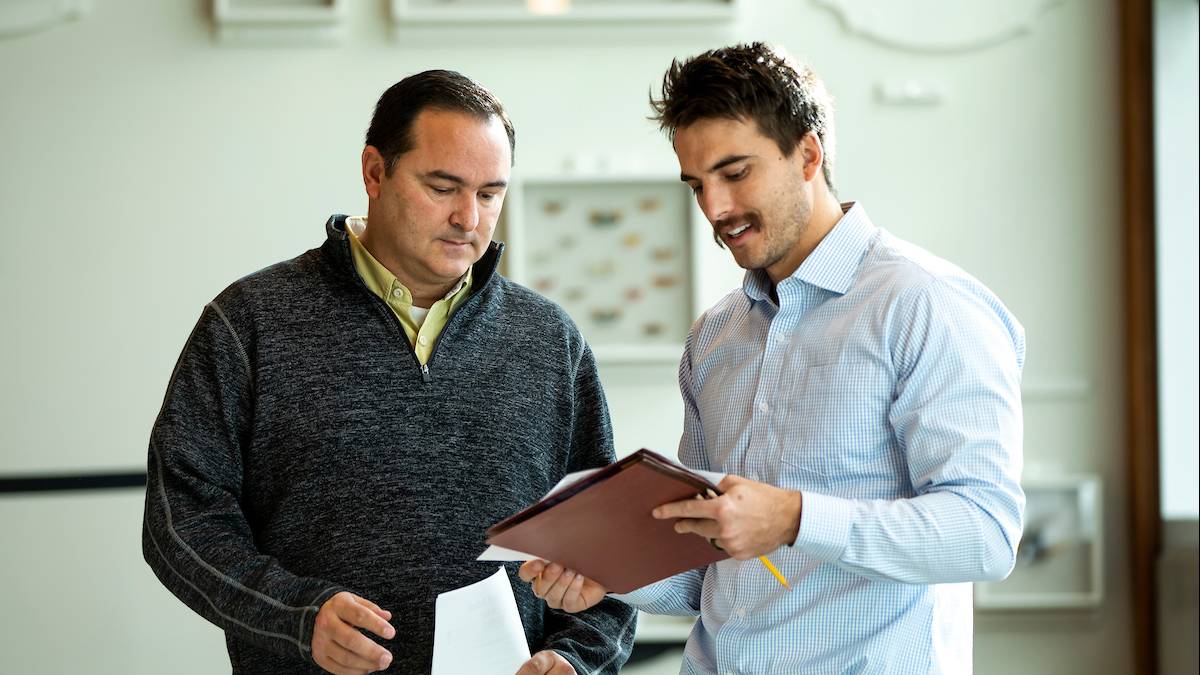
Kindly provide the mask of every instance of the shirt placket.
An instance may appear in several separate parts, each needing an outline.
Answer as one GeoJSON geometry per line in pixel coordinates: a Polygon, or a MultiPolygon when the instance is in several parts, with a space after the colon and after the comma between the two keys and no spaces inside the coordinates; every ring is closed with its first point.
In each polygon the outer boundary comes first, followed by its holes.
{"type": "Polygon", "coordinates": [[[431,333],[435,332],[432,326],[436,325],[440,326],[444,324],[438,320],[445,312],[450,300],[444,298],[434,303],[430,308],[425,318],[417,332],[416,347],[423,357],[422,361],[427,361],[435,338],[431,333]]]}
{"type": "MultiPolygon", "coordinates": [[[[778,415],[786,414],[786,409],[777,409],[784,399],[780,387],[789,352],[789,343],[797,323],[812,299],[803,286],[787,285],[791,288],[777,289],[781,296],[781,308],[766,302],[760,310],[765,312],[766,329],[762,333],[763,346],[758,378],[752,402],[750,438],[742,464],[747,478],[761,481],[768,480],[772,474],[769,468],[779,454],[780,438],[771,421],[778,415]]],[[[755,606],[759,598],[774,591],[775,580],[754,559],[739,565],[733,607],[718,639],[718,672],[743,672],[744,660],[740,663],[735,659],[748,657],[744,646],[755,638],[755,628],[750,622],[749,607],[755,606]]]]}
{"type": "MultiPolygon", "coordinates": [[[[780,359],[785,352],[770,336],[778,319],[778,308],[766,301],[759,301],[752,311],[762,313],[759,319],[762,323],[755,332],[763,344],[749,415],[750,431],[744,454],[734,466],[740,467],[740,474],[752,480],[762,480],[764,458],[769,456],[773,443],[771,432],[771,418],[778,388],[780,359]]],[[[737,567],[734,597],[729,614],[717,637],[717,649],[719,672],[741,672],[738,659],[742,657],[746,641],[753,638],[754,628],[750,622],[750,608],[754,606],[764,589],[758,574],[766,574],[757,560],[741,562],[737,567]]]]}
{"type": "Polygon", "coordinates": [[[764,312],[764,327],[759,330],[760,335],[759,339],[763,341],[761,355],[750,413],[751,429],[745,453],[740,463],[744,477],[754,480],[761,480],[764,454],[769,452],[773,443],[771,436],[771,418],[778,388],[781,348],[770,338],[778,320],[779,309],[769,302],[761,301],[758,311],[764,312]]]}

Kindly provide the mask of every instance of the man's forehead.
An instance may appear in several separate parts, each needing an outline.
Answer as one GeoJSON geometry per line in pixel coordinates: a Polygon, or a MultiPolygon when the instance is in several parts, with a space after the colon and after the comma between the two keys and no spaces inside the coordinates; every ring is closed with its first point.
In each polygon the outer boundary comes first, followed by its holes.
{"type": "Polygon", "coordinates": [[[766,139],[766,135],[762,133],[754,119],[738,117],[734,118],[726,117],[708,117],[699,119],[677,129],[673,140],[677,148],[681,138],[687,143],[697,139],[702,139],[707,143],[726,139],[731,141],[737,139],[748,140],[758,137],[766,139]]]}
{"type": "Polygon", "coordinates": [[[673,145],[682,170],[693,175],[710,171],[725,158],[753,155],[764,142],[771,143],[770,139],[760,133],[755,122],[724,118],[706,118],[680,128],[676,132],[673,145]]]}
{"type": "Polygon", "coordinates": [[[498,118],[494,116],[487,119],[464,113],[426,110],[419,115],[413,126],[413,148],[409,152],[417,170],[424,173],[438,171],[483,181],[506,180],[511,166],[511,153],[506,130],[498,118]]]}

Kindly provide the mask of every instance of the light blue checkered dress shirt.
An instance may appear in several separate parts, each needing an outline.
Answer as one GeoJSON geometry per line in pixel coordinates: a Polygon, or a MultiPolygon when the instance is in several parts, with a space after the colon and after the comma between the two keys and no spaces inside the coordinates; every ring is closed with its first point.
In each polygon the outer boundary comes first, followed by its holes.
{"type": "Polygon", "coordinates": [[[795,543],[768,554],[795,589],[788,593],[758,561],[727,560],[618,596],[650,613],[700,615],[686,647],[682,673],[970,673],[972,618],[971,581],[1002,579],[1011,570],[1022,525],[1024,496],[1019,484],[1022,451],[1021,371],[1024,359],[1023,329],[1001,302],[982,284],[958,268],[873,226],[861,205],[846,205],[846,214],[791,277],[779,283],[774,303],[769,279],[761,272],[747,272],[744,284],[702,315],[692,328],[679,371],[686,418],[678,456],[690,467],[734,474],[803,492],[803,516],[795,543]]]}

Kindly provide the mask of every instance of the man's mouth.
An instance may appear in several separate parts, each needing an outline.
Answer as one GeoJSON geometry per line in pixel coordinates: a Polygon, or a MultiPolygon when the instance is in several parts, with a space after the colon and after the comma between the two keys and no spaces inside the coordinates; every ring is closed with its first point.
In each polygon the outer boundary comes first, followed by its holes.
{"type": "Polygon", "coordinates": [[[753,231],[755,223],[752,220],[748,219],[735,226],[729,227],[729,226],[721,228],[722,233],[721,238],[727,243],[733,245],[740,241],[753,231]]]}

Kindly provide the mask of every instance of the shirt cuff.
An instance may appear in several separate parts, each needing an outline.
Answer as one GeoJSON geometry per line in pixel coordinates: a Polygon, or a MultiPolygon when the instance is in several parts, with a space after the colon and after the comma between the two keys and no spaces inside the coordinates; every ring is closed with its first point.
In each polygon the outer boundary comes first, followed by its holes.
{"type": "Polygon", "coordinates": [[[804,492],[800,526],[793,547],[824,562],[834,562],[839,560],[848,544],[855,513],[855,505],[852,501],[826,495],[804,492]]]}
{"type": "Polygon", "coordinates": [[[648,605],[660,599],[669,589],[669,584],[671,577],[642,587],[626,593],[609,593],[608,596],[616,599],[635,607],[648,605]]]}

